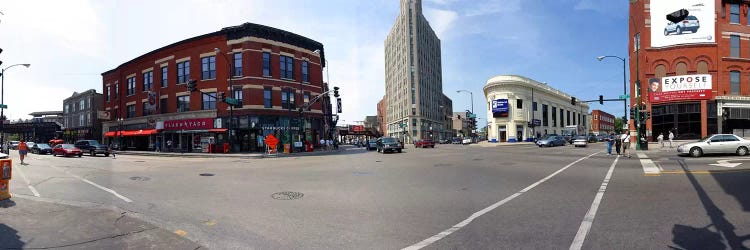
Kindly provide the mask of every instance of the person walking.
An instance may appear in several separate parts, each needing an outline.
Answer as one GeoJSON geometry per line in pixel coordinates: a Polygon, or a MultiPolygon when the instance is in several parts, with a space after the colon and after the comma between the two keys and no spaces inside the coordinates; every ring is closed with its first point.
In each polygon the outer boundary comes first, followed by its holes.
{"type": "Polygon", "coordinates": [[[660,133],[658,137],[657,136],[657,140],[660,146],[660,148],[663,148],[664,146],[664,137],[663,133],[660,133]]]}
{"type": "Polygon", "coordinates": [[[627,155],[628,158],[631,158],[630,151],[630,143],[631,137],[629,132],[627,131],[623,133],[622,138],[622,146],[623,152],[622,150],[622,155],[627,155]]]}
{"type": "Polygon", "coordinates": [[[161,150],[161,143],[158,139],[155,143],[155,152],[160,152],[161,150]]]}
{"type": "Polygon", "coordinates": [[[112,158],[115,159],[116,157],[116,150],[114,148],[112,143],[110,143],[108,147],[108,151],[111,156],[112,154],[112,158]]]}
{"type": "Polygon", "coordinates": [[[622,139],[622,135],[616,135],[615,137],[614,135],[615,142],[615,146],[617,154],[618,155],[622,154],[621,153],[622,139]]]}
{"type": "Polygon", "coordinates": [[[669,147],[671,148],[673,147],[673,143],[674,135],[672,131],[670,131],[668,136],[669,142],[669,147]]]}
{"type": "Polygon", "coordinates": [[[612,147],[614,143],[614,133],[611,133],[607,138],[607,155],[612,155],[612,147]]]}
{"type": "Polygon", "coordinates": [[[327,149],[326,148],[325,142],[326,143],[325,139],[321,138],[319,142],[320,144],[321,149],[323,150],[327,149]]]}
{"type": "Polygon", "coordinates": [[[18,152],[20,157],[21,165],[26,165],[26,163],[24,161],[25,157],[28,152],[28,146],[25,141],[24,139],[21,139],[18,145],[18,152]]]}

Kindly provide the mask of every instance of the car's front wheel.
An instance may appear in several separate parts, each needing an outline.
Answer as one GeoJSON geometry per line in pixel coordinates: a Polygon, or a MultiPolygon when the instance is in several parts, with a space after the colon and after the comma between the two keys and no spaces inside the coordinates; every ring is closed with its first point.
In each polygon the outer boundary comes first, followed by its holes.
{"type": "Polygon", "coordinates": [[[697,147],[692,147],[689,152],[692,157],[698,157],[702,156],[703,153],[701,149],[697,147]]]}
{"type": "Polygon", "coordinates": [[[90,156],[96,156],[96,154],[94,150],[90,150],[90,156]]]}
{"type": "Polygon", "coordinates": [[[678,35],[682,34],[682,29],[678,26],[676,29],[676,34],[678,34],[678,35]]]}
{"type": "Polygon", "coordinates": [[[666,29],[664,29],[664,36],[668,36],[669,35],[669,31],[666,29]]]}
{"type": "Polygon", "coordinates": [[[746,147],[742,146],[738,148],[736,152],[738,156],[744,156],[748,154],[748,149],[746,147]]]}

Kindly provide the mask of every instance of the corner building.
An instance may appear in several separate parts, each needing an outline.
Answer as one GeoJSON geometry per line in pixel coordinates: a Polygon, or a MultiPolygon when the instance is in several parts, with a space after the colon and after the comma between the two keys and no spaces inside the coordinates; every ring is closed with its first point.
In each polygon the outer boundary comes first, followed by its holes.
{"type": "MultiPolygon", "coordinates": [[[[645,136],[654,141],[660,132],[666,135],[671,130],[680,139],[698,138],[717,133],[732,133],[745,137],[750,136],[750,17],[748,13],[750,5],[747,1],[705,0],[677,1],[655,0],[638,0],[630,2],[629,41],[631,103],[641,103],[651,114],[645,125],[645,136]],[[692,79],[706,79],[708,84],[691,84],[692,79]]],[[[634,123],[630,122],[630,130],[635,130],[634,123]]]]}
{"type": "Polygon", "coordinates": [[[167,141],[171,141],[171,150],[194,152],[208,152],[208,143],[220,145],[233,141],[231,151],[240,152],[264,151],[265,147],[263,137],[272,134],[279,139],[280,145],[303,141],[317,141],[327,135],[328,127],[332,126],[330,100],[326,97],[314,104],[300,116],[297,108],[329,89],[322,79],[322,68],[325,62],[323,44],[290,32],[252,23],[245,24],[224,28],[218,31],[179,41],[142,55],[102,74],[102,82],[104,110],[110,112],[110,120],[103,124],[103,135],[108,143],[116,143],[125,149],[152,150],[158,143],[164,151],[168,149],[167,141]],[[226,97],[237,98],[242,104],[235,107],[231,115],[229,105],[216,99],[223,93],[226,97]],[[186,84],[191,79],[197,80],[197,92],[188,92],[186,84]],[[234,120],[230,127],[230,115],[234,120]]]}

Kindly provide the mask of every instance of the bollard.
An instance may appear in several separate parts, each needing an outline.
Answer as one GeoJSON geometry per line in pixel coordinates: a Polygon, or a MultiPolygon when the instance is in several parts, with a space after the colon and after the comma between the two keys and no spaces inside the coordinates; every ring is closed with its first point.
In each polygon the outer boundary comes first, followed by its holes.
{"type": "Polygon", "coordinates": [[[8,159],[0,160],[0,200],[10,199],[11,197],[9,189],[9,184],[12,177],[12,160],[8,159]]]}

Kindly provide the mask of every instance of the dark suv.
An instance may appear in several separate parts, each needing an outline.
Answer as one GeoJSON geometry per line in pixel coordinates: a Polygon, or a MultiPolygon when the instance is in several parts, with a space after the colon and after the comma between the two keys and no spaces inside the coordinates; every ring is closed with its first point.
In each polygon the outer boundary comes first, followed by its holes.
{"type": "Polygon", "coordinates": [[[80,140],[74,143],[75,147],[79,148],[82,152],[86,153],[87,152],[92,156],[96,156],[96,154],[103,154],[108,157],[109,155],[108,147],[99,143],[98,141],[94,140],[80,140]]]}
{"type": "Polygon", "coordinates": [[[377,140],[377,149],[376,147],[377,152],[382,153],[388,152],[388,151],[401,153],[402,151],[402,143],[395,138],[391,137],[382,137],[377,140]]]}

